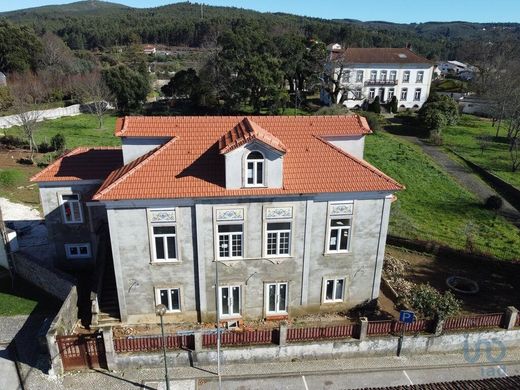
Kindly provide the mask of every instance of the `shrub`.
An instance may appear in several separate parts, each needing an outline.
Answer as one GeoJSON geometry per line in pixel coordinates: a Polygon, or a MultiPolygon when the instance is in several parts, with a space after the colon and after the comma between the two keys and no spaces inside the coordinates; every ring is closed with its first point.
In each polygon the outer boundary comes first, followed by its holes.
{"type": "Polygon", "coordinates": [[[503,199],[499,196],[495,195],[491,195],[486,199],[485,204],[485,208],[491,210],[496,211],[501,209],[503,205],[503,199]]]}
{"type": "Polygon", "coordinates": [[[372,112],[365,111],[360,113],[361,116],[365,117],[369,125],[373,132],[377,132],[381,130],[381,125],[379,115],[376,114],[372,112]]]}
{"type": "Polygon", "coordinates": [[[420,284],[414,286],[410,292],[407,300],[410,305],[421,317],[428,318],[435,318],[444,319],[450,316],[456,315],[461,309],[461,303],[451,292],[447,291],[443,294],[428,284],[420,284]]]}
{"type": "Polygon", "coordinates": [[[373,112],[377,114],[380,114],[381,112],[381,107],[380,100],[379,96],[376,96],[373,101],[373,102],[369,104],[368,109],[368,111],[373,112]]]}
{"type": "Polygon", "coordinates": [[[9,187],[13,187],[19,185],[23,183],[25,179],[23,173],[15,169],[8,169],[4,170],[0,170],[0,183],[2,186],[9,187]]]}
{"type": "Polygon", "coordinates": [[[60,132],[52,137],[50,142],[52,147],[53,151],[62,152],[65,148],[65,138],[60,132]]]}
{"type": "Polygon", "coordinates": [[[350,110],[346,107],[342,105],[333,105],[329,106],[326,106],[322,107],[315,112],[314,115],[346,115],[350,114],[350,110]]]}
{"type": "Polygon", "coordinates": [[[4,145],[7,147],[28,149],[29,147],[28,142],[20,138],[10,135],[5,135],[1,137],[0,138],[0,144],[4,145]]]}
{"type": "Polygon", "coordinates": [[[388,105],[389,111],[390,113],[394,113],[394,114],[398,112],[398,101],[396,96],[394,95],[388,105]]]}
{"type": "Polygon", "coordinates": [[[38,146],[38,151],[42,153],[47,153],[52,151],[53,150],[50,144],[46,141],[42,141],[38,146]]]}

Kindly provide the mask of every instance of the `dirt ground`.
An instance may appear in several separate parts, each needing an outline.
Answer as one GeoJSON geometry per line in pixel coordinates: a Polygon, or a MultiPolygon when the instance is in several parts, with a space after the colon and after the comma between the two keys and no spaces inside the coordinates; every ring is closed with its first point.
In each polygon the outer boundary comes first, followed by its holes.
{"type": "Polygon", "coordinates": [[[514,273],[504,268],[498,267],[494,264],[484,265],[480,264],[475,266],[454,258],[443,258],[387,246],[387,253],[396,258],[404,260],[410,264],[403,278],[416,283],[428,283],[440,291],[445,291],[449,289],[446,284],[446,279],[450,276],[462,276],[476,281],[479,285],[480,291],[473,295],[454,293],[462,302],[463,311],[467,314],[472,313],[485,313],[502,312],[508,306],[520,307],[520,282],[519,273],[514,273]]]}

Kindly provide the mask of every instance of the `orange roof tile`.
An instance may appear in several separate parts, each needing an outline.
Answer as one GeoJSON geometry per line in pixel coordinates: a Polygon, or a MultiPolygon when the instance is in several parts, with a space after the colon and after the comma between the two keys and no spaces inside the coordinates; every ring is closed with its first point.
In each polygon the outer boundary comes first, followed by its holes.
{"type": "Polygon", "coordinates": [[[219,141],[219,149],[221,154],[225,154],[253,140],[258,140],[263,143],[282,153],[286,153],[286,148],[280,140],[248,118],[246,117],[228,132],[221,137],[219,141]]]}
{"type": "Polygon", "coordinates": [[[401,185],[366,162],[355,158],[326,142],[322,137],[338,135],[354,136],[368,134],[370,130],[365,120],[356,115],[351,116],[277,117],[249,117],[248,122],[252,122],[272,136],[271,142],[284,147],[287,152],[284,157],[283,188],[259,188],[225,189],[225,158],[220,154],[223,144],[234,145],[238,138],[222,141],[229,132],[245,121],[245,117],[127,117],[117,122],[116,134],[122,136],[147,137],[172,137],[173,139],[131,163],[111,173],[93,199],[101,200],[146,199],[161,199],[195,197],[233,197],[263,195],[280,195],[368,191],[395,191],[401,189],[401,185]]]}
{"type": "Polygon", "coordinates": [[[110,147],[97,147],[93,148],[85,147],[81,147],[73,150],[62,156],[30,179],[32,182],[50,182],[69,181],[92,180],[105,180],[110,173],[115,169],[123,165],[122,148],[110,147]]]}
{"type": "Polygon", "coordinates": [[[373,63],[390,64],[424,64],[433,65],[433,62],[419,55],[407,48],[349,48],[342,50],[336,50],[332,52],[332,60],[338,60],[342,59],[348,63],[355,64],[369,64],[373,63]]]}

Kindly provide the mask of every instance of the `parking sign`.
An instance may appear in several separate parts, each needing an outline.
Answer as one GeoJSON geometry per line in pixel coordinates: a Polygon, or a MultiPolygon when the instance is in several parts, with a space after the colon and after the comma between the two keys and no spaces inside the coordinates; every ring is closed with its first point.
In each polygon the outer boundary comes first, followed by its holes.
{"type": "Polygon", "coordinates": [[[401,310],[400,313],[399,321],[405,323],[410,324],[408,323],[413,323],[415,319],[415,316],[413,311],[405,310],[401,310]]]}

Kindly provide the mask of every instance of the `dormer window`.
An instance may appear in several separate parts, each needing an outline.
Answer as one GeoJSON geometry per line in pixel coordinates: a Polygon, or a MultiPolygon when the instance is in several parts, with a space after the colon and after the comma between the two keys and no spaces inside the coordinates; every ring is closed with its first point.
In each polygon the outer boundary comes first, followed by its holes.
{"type": "Polygon", "coordinates": [[[264,155],[257,151],[252,151],[247,157],[246,161],[247,167],[246,186],[264,186],[264,155]]]}

